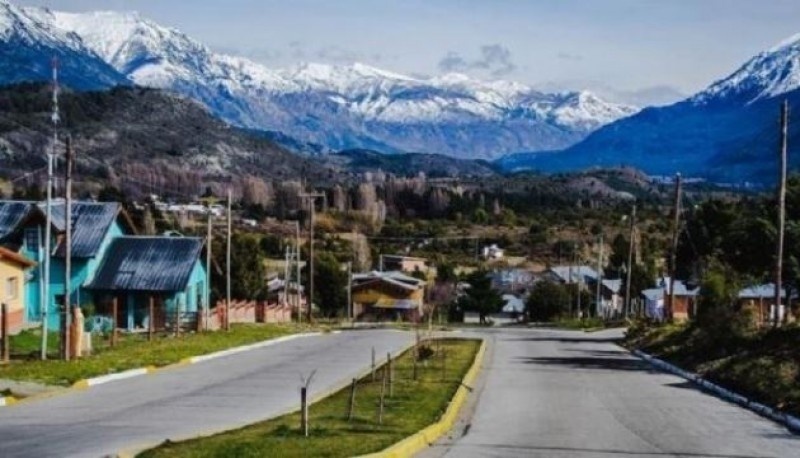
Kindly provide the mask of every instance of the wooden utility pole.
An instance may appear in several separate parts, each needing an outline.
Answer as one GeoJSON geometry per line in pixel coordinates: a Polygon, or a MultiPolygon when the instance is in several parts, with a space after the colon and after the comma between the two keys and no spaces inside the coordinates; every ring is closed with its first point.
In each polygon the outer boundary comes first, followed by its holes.
{"type": "Polygon", "coordinates": [[[295,236],[296,274],[295,297],[296,295],[296,310],[299,323],[301,319],[302,314],[300,309],[301,303],[301,264],[300,229],[300,223],[299,220],[295,222],[295,229],[296,233],[295,236]]]}
{"type": "Polygon", "coordinates": [[[780,308],[782,301],[782,273],[784,244],[785,222],[786,181],[787,177],[787,148],[788,126],[788,101],[784,100],[781,111],[780,130],[779,174],[778,199],[778,237],[776,250],[775,273],[774,312],[774,317],[773,326],[777,327],[780,320],[780,308]]]}
{"type": "Polygon", "coordinates": [[[307,321],[310,323],[312,319],[313,301],[314,295],[314,233],[315,209],[315,203],[317,198],[325,198],[325,193],[301,193],[300,197],[304,199],[308,199],[309,203],[310,216],[309,217],[309,258],[308,262],[309,268],[309,290],[307,296],[307,321]]]}
{"type": "Polygon", "coordinates": [[[601,288],[603,275],[602,274],[603,243],[603,235],[602,232],[599,236],[599,248],[597,268],[597,277],[596,300],[596,309],[595,311],[596,317],[600,317],[601,312],[602,292],[601,288]]]}
{"type": "Polygon", "coordinates": [[[232,192],[231,188],[228,188],[227,197],[227,223],[226,246],[226,292],[225,315],[225,330],[230,332],[230,314],[231,292],[231,253],[232,231],[232,192]]]}
{"type": "Polygon", "coordinates": [[[673,232],[672,237],[671,252],[669,292],[669,303],[666,319],[671,321],[673,319],[674,309],[676,264],[677,260],[677,251],[679,239],[680,229],[681,199],[681,192],[682,178],[680,173],[677,173],[675,179],[674,211],[673,220],[673,232]]]}
{"type": "Polygon", "coordinates": [[[352,262],[348,260],[347,265],[348,276],[347,295],[347,315],[350,320],[354,322],[354,313],[352,301],[352,262]]]}
{"type": "Polygon", "coordinates": [[[66,140],[65,188],[65,219],[64,223],[65,231],[65,237],[64,241],[65,253],[64,300],[62,305],[61,336],[61,355],[63,360],[69,361],[71,357],[70,346],[71,302],[71,254],[72,249],[71,245],[72,235],[72,198],[71,194],[72,184],[72,174],[73,154],[71,136],[67,135],[66,140]]]}
{"type": "Polygon", "coordinates": [[[633,257],[635,233],[636,207],[635,202],[632,207],[631,216],[629,236],[629,242],[628,263],[626,275],[626,298],[624,314],[627,317],[631,312],[631,282],[633,266],[633,257]]]}
{"type": "Polygon", "coordinates": [[[7,363],[10,361],[10,344],[8,311],[8,307],[6,303],[2,303],[0,306],[0,333],[2,333],[2,339],[0,342],[0,362],[7,363]]]}
{"type": "Polygon", "coordinates": [[[285,247],[285,257],[284,276],[283,301],[284,305],[287,305],[289,300],[289,293],[290,273],[291,269],[290,268],[290,246],[287,244],[285,247]]]}

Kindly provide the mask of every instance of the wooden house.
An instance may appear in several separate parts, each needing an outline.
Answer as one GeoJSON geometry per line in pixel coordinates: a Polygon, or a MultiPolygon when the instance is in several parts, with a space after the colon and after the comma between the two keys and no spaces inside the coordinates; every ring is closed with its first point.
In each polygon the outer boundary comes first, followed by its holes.
{"type": "Polygon", "coordinates": [[[0,291],[0,302],[6,305],[7,318],[9,329],[9,333],[14,334],[20,331],[25,326],[26,306],[26,295],[25,278],[28,270],[36,265],[36,263],[9,249],[0,247],[0,284],[2,288],[0,291]]]}
{"type": "Polygon", "coordinates": [[[354,313],[356,317],[368,318],[378,320],[391,320],[402,319],[414,321],[422,316],[423,310],[425,287],[426,282],[396,271],[388,272],[372,272],[353,275],[352,284],[352,297],[354,313]]]}

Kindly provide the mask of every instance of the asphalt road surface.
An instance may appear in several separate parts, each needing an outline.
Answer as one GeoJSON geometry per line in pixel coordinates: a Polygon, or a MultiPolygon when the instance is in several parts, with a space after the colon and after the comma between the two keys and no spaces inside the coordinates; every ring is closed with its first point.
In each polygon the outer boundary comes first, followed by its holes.
{"type": "Polygon", "coordinates": [[[412,334],[388,330],[349,332],[302,338],[213,360],[73,392],[0,409],[0,457],[99,457],[172,439],[178,439],[235,428],[286,412],[299,404],[300,374],[308,375],[313,369],[317,371],[311,386],[310,396],[346,384],[352,377],[369,368],[373,345],[379,356],[400,350],[414,342],[412,334]]]}
{"type": "Polygon", "coordinates": [[[792,435],[780,426],[744,409],[698,391],[681,378],[653,371],[648,365],[616,346],[611,339],[622,335],[618,330],[591,334],[552,330],[520,330],[491,331],[488,335],[490,345],[483,376],[479,379],[475,392],[477,399],[468,425],[425,452],[421,456],[474,457],[564,457],[587,458],[630,457],[777,457],[800,457],[800,436],[792,435]]]}

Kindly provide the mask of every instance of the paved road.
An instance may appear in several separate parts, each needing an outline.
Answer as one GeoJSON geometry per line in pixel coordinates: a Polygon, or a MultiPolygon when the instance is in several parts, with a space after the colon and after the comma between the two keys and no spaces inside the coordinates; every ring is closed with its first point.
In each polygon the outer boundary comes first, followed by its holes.
{"type": "Polygon", "coordinates": [[[381,355],[399,350],[412,343],[411,334],[394,331],[357,331],[297,339],[276,345],[204,362],[58,396],[50,399],[34,401],[0,409],[0,457],[66,457],[79,456],[96,457],[143,445],[229,429],[280,414],[296,406],[299,401],[299,376],[317,368],[310,395],[344,384],[359,372],[369,367],[372,347],[381,355]]]}
{"type": "Polygon", "coordinates": [[[506,330],[488,334],[491,343],[483,379],[479,381],[477,404],[465,436],[436,445],[421,456],[476,457],[571,457],[580,458],[637,457],[800,457],[800,436],[794,436],[781,427],[750,412],[695,390],[682,379],[653,371],[644,363],[625,352],[609,341],[620,332],[606,332],[594,334],[549,330],[506,330]]]}

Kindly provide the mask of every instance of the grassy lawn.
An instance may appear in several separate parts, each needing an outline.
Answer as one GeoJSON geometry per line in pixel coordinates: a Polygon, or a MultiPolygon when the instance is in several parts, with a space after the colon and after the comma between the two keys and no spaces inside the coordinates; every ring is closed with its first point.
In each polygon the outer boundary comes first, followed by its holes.
{"type": "MultiPolygon", "coordinates": [[[[120,334],[120,342],[115,348],[109,348],[107,339],[100,336],[93,337],[93,355],[74,361],[66,362],[53,359],[45,361],[30,359],[14,359],[10,364],[0,367],[0,379],[24,380],[56,385],[70,385],[78,380],[146,366],[163,366],[176,363],[187,357],[200,355],[309,330],[308,327],[292,324],[234,324],[230,333],[222,331],[215,332],[183,334],[177,338],[173,336],[157,336],[153,342],[148,342],[146,335],[130,335],[120,334]]],[[[11,344],[12,353],[28,355],[38,355],[41,334],[37,331],[28,331],[15,337],[11,344]]],[[[58,349],[58,335],[54,334],[49,338],[48,347],[54,350],[58,349]]]]}
{"type": "Polygon", "coordinates": [[[378,410],[382,371],[378,371],[377,381],[373,382],[370,375],[358,382],[353,421],[347,420],[350,391],[349,387],[310,406],[309,412],[310,437],[303,437],[300,431],[300,413],[290,414],[233,431],[179,443],[168,443],[139,455],[145,457],[211,457],[224,456],[247,457],[275,456],[286,457],[346,457],[377,452],[413,434],[438,420],[444,412],[459,386],[461,380],[472,364],[481,342],[477,340],[442,340],[440,345],[430,344],[434,352],[433,356],[418,365],[418,379],[413,381],[413,351],[406,352],[396,360],[394,373],[395,385],[393,397],[386,397],[383,424],[378,423],[378,410]],[[442,354],[446,355],[443,375],[442,354]]]}
{"type": "Polygon", "coordinates": [[[687,325],[672,324],[661,326],[631,328],[625,344],[631,348],[637,348],[700,375],[709,380],[748,397],[778,408],[794,415],[800,415],[800,328],[797,324],[775,329],[763,330],[744,337],[721,339],[710,339],[695,328],[687,325]]]}

